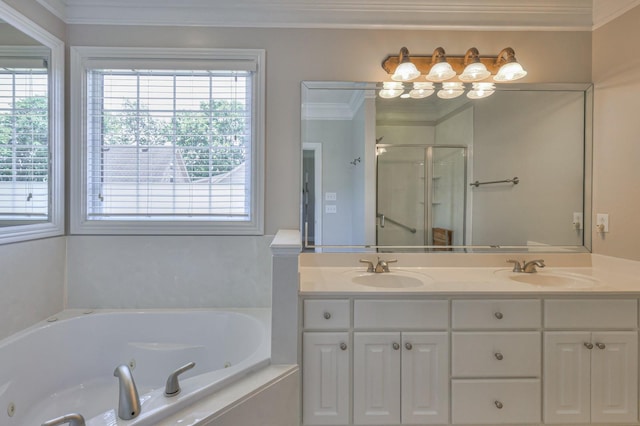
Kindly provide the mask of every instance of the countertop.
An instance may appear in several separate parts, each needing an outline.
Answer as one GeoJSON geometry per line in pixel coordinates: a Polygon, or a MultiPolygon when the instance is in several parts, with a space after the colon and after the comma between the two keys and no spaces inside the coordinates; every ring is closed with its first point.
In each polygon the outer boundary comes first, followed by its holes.
{"type": "Polygon", "coordinates": [[[559,265],[541,268],[535,273],[515,273],[505,266],[505,258],[496,266],[495,257],[485,259],[490,266],[477,266],[481,261],[475,260],[468,262],[471,266],[465,266],[464,258],[458,258],[460,266],[421,266],[413,259],[406,258],[404,267],[401,262],[390,264],[390,273],[366,273],[366,266],[355,262],[353,266],[345,266],[343,261],[340,266],[331,266],[307,259],[299,265],[300,285],[299,290],[301,295],[345,296],[349,295],[368,296],[397,294],[402,295],[511,295],[543,296],[547,294],[588,295],[625,295],[640,296],[640,262],[587,254],[577,259],[572,259],[568,262],[554,254],[545,264],[559,265]]]}

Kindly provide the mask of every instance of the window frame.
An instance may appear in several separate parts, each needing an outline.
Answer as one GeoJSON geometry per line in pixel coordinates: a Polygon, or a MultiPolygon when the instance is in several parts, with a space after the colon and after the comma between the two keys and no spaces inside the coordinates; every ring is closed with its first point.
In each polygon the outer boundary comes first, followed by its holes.
{"type": "Polygon", "coordinates": [[[71,234],[152,235],[264,235],[264,189],[265,111],[265,51],[261,49],[224,49],[140,48],[98,47],[72,46],[70,50],[71,78],[71,112],[70,122],[72,131],[71,136],[70,229],[71,234]],[[109,60],[138,60],[142,63],[150,61],[184,62],[209,60],[214,61],[227,62],[250,61],[257,67],[252,80],[252,122],[250,196],[250,221],[188,220],[89,220],[87,212],[87,171],[88,167],[87,112],[87,62],[103,62],[109,60]]]}
{"type": "MultiPolygon", "coordinates": [[[[0,2],[0,15],[4,21],[38,42],[49,50],[49,89],[48,93],[49,103],[48,125],[49,143],[49,212],[47,220],[37,223],[20,223],[0,228],[0,244],[5,244],[61,236],[65,235],[65,203],[64,160],[65,156],[64,119],[65,47],[64,42],[7,4],[0,2]]],[[[11,54],[16,55],[21,48],[13,48],[11,54]]],[[[5,52],[11,47],[4,47],[5,52]]]]}

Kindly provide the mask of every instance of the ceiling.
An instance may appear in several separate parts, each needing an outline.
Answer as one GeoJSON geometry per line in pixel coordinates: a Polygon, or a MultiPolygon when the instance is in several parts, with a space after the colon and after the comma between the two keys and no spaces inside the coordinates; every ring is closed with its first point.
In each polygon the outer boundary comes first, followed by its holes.
{"type": "Polygon", "coordinates": [[[416,0],[178,0],[36,0],[68,24],[176,25],[190,26],[297,28],[354,28],[496,30],[545,30],[588,31],[598,27],[640,4],[639,0],[416,0]]]}

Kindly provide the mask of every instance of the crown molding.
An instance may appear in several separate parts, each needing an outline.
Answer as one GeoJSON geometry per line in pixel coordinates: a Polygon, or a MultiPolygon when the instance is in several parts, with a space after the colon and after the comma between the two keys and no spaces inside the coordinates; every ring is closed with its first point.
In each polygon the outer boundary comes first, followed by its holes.
{"type": "Polygon", "coordinates": [[[640,4],[640,0],[619,0],[615,1],[607,0],[593,0],[593,30],[594,30],[606,24],[622,15],[640,4]]]}
{"type": "Polygon", "coordinates": [[[592,0],[488,0],[484,1],[460,0],[403,0],[399,2],[387,2],[380,0],[327,0],[320,2],[305,0],[232,0],[221,2],[207,0],[112,0],[36,0],[68,24],[168,25],[234,27],[323,28],[455,29],[460,30],[564,30],[571,31],[592,30],[592,0]]]}

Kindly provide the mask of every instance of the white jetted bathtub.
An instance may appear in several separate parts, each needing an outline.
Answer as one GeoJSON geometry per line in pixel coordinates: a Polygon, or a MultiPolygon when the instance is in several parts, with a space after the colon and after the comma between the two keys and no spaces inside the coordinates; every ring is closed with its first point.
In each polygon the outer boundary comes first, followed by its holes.
{"type": "Polygon", "coordinates": [[[44,322],[0,341],[0,424],[8,426],[37,426],[48,420],[72,413],[80,413],[89,425],[152,425],[251,372],[269,364],[270,348],[270,309],[213,310],[191,310],[97,311],[67,310],[44,322]],[[140,414],[131,421],[118,419],[119,383],[113,372],[121,364],[129,365],[138,391],[141,407],[140,414]],[[181,391],[177,396],[166,397],[164,393],[168,374],[191,362],[195,362],[195,367],[179,376],[181,391]]]}

